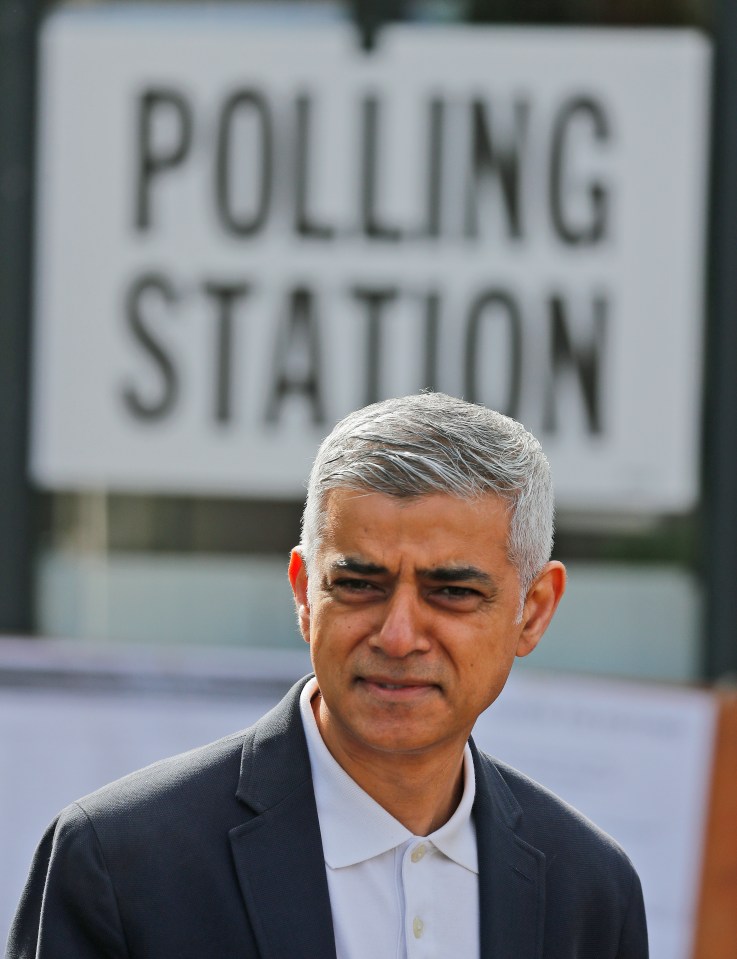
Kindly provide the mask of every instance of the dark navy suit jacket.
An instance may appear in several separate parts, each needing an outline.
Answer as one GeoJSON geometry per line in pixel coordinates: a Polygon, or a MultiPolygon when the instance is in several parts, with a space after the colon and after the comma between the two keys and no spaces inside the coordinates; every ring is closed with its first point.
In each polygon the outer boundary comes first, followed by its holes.
{"type": "MultiPolygon", "coordinates": [[[[135,773],[69,806],[51,826],[38,848],[9,939],[8,959],[336,959],[331,911],[309,761],[298,705],[303,680],[269,713],[248,730],[135,773]]],[[[482,959],[647,959],[647,939],[640,883],[630,861],[613,841],[556,797],[515,770],[477,751],[472,743],[477,787],[474,815],[479,846],[480,948],[482,959]]]]}

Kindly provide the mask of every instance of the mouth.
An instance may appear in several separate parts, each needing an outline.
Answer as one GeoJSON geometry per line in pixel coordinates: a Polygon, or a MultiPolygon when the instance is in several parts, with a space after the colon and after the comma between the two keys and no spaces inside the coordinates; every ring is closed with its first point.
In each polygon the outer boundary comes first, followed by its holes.
{"type": "Polygon", "coordinates": [[[419,698],[430,693],[438,692],[439,688],[437,684],[419,679],[408,679],[400,681],[391,678],[368,676],[357,677],[356,683],[370,693],[383,699],[392,699],[407,700],[419,698]]]}

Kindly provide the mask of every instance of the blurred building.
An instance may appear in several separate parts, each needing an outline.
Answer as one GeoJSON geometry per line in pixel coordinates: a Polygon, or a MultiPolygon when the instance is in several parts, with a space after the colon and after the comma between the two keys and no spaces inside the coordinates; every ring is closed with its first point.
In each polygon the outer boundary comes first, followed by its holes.
{"type": "MultiPolygon", "coordinates": [[[[124,643],[297,647],[285,570],[288,550],[298,540],[304,483],[318,440],[346,410],[382,396],[428,387],[448,390],[514,414],[538,434],[552,461],[559,491],[556,555],[569,565],[571,593],[530,666],[673,681],[693,681],[730,671],[737,655],[714,626],[716,540],[729,518],[709,519],[715,494],[704,461],[705,384],[719,375],[707,349],[708,174],[714,10],[698,1],[510,3],[498,0],[356,4],[126,3],[19,4],[3,0],[2,134],[3,462],[0,468],[0,625],[6,632],[124,643]]],[[[724,407],[705,412],[712,431],[724,407]]],[[[705,450],[716,464],[721,445],[705,450]]]]}

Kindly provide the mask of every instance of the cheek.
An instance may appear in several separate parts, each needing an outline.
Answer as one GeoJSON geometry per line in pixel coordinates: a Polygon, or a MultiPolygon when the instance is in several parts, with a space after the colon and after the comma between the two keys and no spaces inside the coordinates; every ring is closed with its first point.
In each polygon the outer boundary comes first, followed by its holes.
{"type": "Polygon", "coordinates": [[[489,642],[487,637],[475,637],[470,644],[474,651],[464,658],[462,670],[469,688],[482,698],[503,684],[514,661],[514,649],[511,642],[489,642]]]}
{"type": "Polygon", "coordinates": [[[349,647],[353,642],[371,634],[377,626],[377,613],[369,609],[358,607],[336,607],[325,610],[320,622],[323,642],[328,641],[336,647],[349,647]]]}

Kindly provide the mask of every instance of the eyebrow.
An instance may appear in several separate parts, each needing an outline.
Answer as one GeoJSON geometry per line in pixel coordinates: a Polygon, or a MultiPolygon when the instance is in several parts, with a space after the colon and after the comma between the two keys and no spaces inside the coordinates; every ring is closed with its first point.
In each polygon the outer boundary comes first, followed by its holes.
{"type": "Polygon", "coordinates": [[[474,566],[449,566],[418,570],[421,576],[434,581],[448,583],[462,581],[480,583],[494,590],[498,589],[496,583],[489,574],[474,566]]]}
{"type": "MultiPolygon", "coordinates": [[[[498,588],[496,582],[489,574],[474,566],[444,566],[419,569],[418,574],[423,578],[443,583],[464,582],[476,582],[484,585],[496,592],[498,588]]],[[[331,571],[338,572],[349,572],[359,575],[384,575],[389,571],[382,565],[362,560],[356,557],[347,556],[339,559],[331,564],[331,571]]]]}
{"type": "Polygon", "coordinates": [[[381,565],[361,560],[355,557],[347,556],[339,559],[331,564],[331,571],[338,572],[350,572],[361,575],[379,575],[388,573],[387,568],[381,565]]]}

